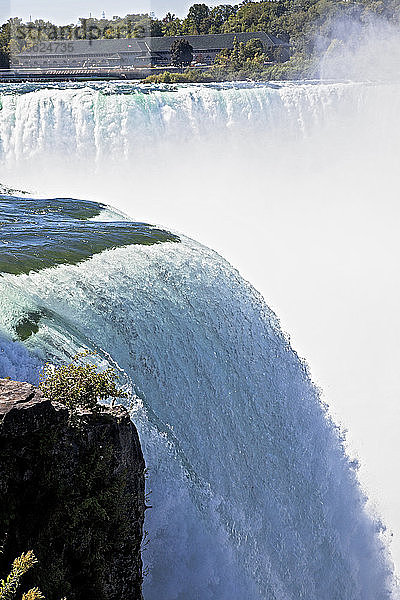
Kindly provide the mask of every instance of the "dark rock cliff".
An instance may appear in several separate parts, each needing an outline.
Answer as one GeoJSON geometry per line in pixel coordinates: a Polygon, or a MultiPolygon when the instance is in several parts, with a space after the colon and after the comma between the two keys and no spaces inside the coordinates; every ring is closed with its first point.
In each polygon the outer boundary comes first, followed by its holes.
{"type": "Polygon", "coordinates": [[[25,582],[39,587],[48,600],[59,600],[65,596],[69,600],[140,600],[142,575],[141,546],[145,504],[144,462],[137,432],[124,407],[106,408],[103,412],[79,414],[79,423],[70,424],[68,411],[63,405],[50,402],[32,385],[0,379],[0,545],[4,546],[0,558],[0,576],[5,575],[15,557],[28,550],[33,550],[39,562],[25,578],[25,582]]]}

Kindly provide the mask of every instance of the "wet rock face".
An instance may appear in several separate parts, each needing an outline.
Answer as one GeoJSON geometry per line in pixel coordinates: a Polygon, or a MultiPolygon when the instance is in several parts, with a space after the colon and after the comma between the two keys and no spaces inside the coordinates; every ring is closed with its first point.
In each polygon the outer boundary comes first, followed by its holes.
{"type": "Polygon", "coordinates": [[[40,563],[25,578],[25,584],[38,586],[49,600],[59,600],[64,597],[70,600],[141,600],[142,564],[140,551],[142,536],[145,505],[144,462],[137,431],[124,407],[107,408],[99,413],[80,413],[78,424],[70,425],[67,407],[43,398],[42,393],[30,384],[0,379],[0,545],[4,546],[0,558],[0,577],[8,572],[11,561],[24,551],[33,550],[40,563]]]}

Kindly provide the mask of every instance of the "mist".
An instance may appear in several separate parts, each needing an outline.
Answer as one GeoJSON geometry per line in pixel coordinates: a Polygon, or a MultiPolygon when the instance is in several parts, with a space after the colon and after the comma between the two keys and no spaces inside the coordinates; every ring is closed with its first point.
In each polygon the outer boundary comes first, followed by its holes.
{"type": "Polygon", "coordinates": [[[326,55],[321,66],[323,76],[354,81],[341,81],[255,85],[235,84],[165,88],[134,98],[120,85],[100,87],[67,86],[67,90],[41,90],[19,96],[4,96],[0,120],[2,182],[43,195],[60,195],[104,201],[138,220],[158,224],[183,233],[220,252],[263,294],[268,305],[277,313],[297,352],[308,361],[313,378],[337,423],[347,430],[348,452],[360,462],[360,479],[370,498],[370,509],[381,515],[388,528],[394,559],[400,566],[400,486],[395,475],[399,455],[400,335],[399,219],[400,89],[398,78],[400,47],[398,32],[375,22],[361,45],[337,44],[326,55]]]}
{"type": "Polygon", "coordinates": [[[329,38],[321,37],[316,41],[316,45],[327,49],[321,54],[320,68],[320,75],[322,79],[342,79],[354,81],[383,81],[390,82],[399,80],[400,48],[400,41],[399,28],[371,13],[367,23],[361,23],[351,19],[336,19],[331,26],[329,38]]]}

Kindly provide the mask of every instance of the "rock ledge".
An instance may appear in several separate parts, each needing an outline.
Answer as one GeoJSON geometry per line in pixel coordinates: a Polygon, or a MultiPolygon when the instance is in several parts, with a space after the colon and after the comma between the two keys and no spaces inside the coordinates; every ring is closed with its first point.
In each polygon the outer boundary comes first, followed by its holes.
{"type": "Polygon", "coordinates": [[[14,557],[32,548],[40,563],[25,580],[26,585],[38,586],[49,600],[59,600],[65,596],[70,600],[141,600],[142,564],[140,551],[142,538],[145,504],[144,461],[137,432],[124,406],[107,408],[98,413],[80,413],[79,426],[70,426],[67,407],[44,398],[39,390],[30,384],[0,379],[0,543],[5,551],[0,556],[0,576],[7,572],[14,557]]]}

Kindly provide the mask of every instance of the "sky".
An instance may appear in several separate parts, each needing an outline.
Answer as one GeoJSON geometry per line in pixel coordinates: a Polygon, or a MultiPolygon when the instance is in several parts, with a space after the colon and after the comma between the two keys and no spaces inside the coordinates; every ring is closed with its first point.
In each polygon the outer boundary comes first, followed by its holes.
{"type": "MultiPolygon", "coordinates": [[[[2,22],[11,16],[20,16],[24,21],[28,21],[31,15],[33,21],[40,18],[60,24],[76,22],[79,17],[88,17],[91,13],[93,17],[101,18],[103,10],[108,18],[115,15],[122,16],[131,13],[154,12],[157,17],[162,17],[168,12],[172,12],[179,16],[184,16],[192,2],[188,0],[148,0],[103,0],[99,2],[95,0],[70,0],[66,2],[54,2],[54,0],[37,0],[33,3],[27,0],[0,0],[0,17],[2,22]]],[[[209,5],[216,4],[210,1],[209,5]]]]}

